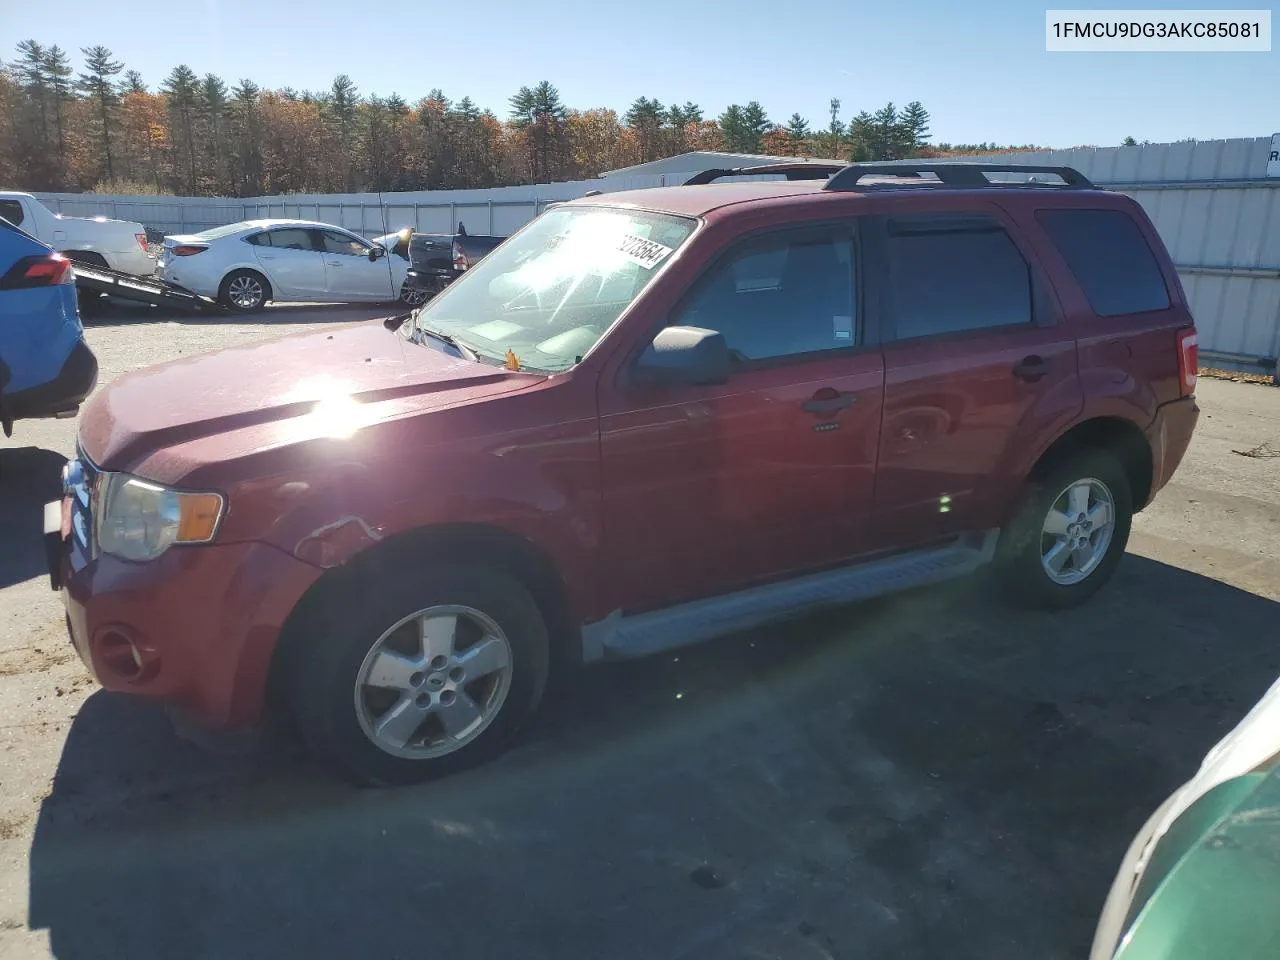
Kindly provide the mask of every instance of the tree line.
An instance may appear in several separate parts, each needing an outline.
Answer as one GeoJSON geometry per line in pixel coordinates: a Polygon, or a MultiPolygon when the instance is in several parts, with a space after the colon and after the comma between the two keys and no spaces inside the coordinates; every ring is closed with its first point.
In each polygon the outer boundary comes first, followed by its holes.
{"type": "Polygon", "coordinates": [[[327,90],[264,89],[248,78],[231,85],[212,73],[199,76],[185,64],[175,67],[155,90],[104,46],[83,47],[81,69],[75,69],[66,50],[27,39],[17,44],[15,59],[0,65],[0,188],[224,196],[467,188],[591,178],[605,171],[698,149],[856,160],[882,160],[941,155],[949,145],[931,145],[928,111],[916,100],[899,109],[893,104],[843,120],[841,100],[832,97],[824,126],[818,130],[797,112],[784,122],[774,122],[757,101],[730,105],[717,117],[707,117],[698,103],[668,104],[641,95],[621,114],[606,108],[570,109],[550,81],[522,87],[509,99],[504,119],[465,96],[454,101],[437,88],[412,104],[398,95],[362,94],[348,75],[339,75],[327,90]]]}

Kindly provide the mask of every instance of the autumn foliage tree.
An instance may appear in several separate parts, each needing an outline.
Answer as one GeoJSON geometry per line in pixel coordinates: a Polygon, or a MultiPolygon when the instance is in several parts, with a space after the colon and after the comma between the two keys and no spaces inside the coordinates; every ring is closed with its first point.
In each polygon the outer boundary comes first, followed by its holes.
{"type": "Polygon", "coordinates": [[[203,195],[253,196],[295,192],[394,191],[485,187],[594,177],[607,171],[692,150],[881,160],[931,154],[928,113],[919,102],[860,112],[847,127],[839,118],[842,101],[832,97],[829,127],[816,130],[801,113],[776,123],[756,99],[730,105],[713,120],[694,101],[663,103],[658,97],[639,96],[621,113],[605,108],[571,109],[548,79],[519,89],[510,99],[503,119],[464,96],[454,101],[438,88],[412,101],[396,93],[362,92],[345,73],[323,90],[265,90],[248,77],[231,84],[214,74],[197,75],[187,64],[178,65],[154,88],[103,45],[83,47],[78,71],[61,47],[23,39],[0,67],[0,187],[46,191],[161,192],[203,195]]]}

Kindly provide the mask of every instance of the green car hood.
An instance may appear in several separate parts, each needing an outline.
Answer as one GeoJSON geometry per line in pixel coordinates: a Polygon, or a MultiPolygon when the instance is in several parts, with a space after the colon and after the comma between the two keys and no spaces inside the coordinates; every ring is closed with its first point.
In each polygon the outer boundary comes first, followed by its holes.
{"type": "Polygon", "coordinates": [[[1199,797],[1177,817],[1154,848],[1134,894],[1116,960],[1268,960],[1280,956],[1280,766],[1268,772],[1251,772],[1221,782],[1199,797]]]}

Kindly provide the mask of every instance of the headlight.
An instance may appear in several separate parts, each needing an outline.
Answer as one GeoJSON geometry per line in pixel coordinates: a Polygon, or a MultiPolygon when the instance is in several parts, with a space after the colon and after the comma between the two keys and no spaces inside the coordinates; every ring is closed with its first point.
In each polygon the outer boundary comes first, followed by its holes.
{"type": "Polygon", "coordinates": [[[219,494],[179,492],[126,474],[103,473],[98,487],[97,524],[98,545],[102,551],[128,560],[141,561],[157,558],[175,543],[203,543],[212,539],[223,509],[223,499],[219,494]]]}

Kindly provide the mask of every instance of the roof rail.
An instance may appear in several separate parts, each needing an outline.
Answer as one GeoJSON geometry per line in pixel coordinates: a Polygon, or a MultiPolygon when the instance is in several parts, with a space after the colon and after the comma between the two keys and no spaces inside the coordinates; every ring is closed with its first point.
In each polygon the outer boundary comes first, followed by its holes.
{"type": "Polygon", "coordinates": [[[835,191],[864,190],[890,186],[898,188],[906,185],[901,183],[873,185],[859,183],[865,177],[892,177],[904,179],[919,179],[922,174],[933,174],[942,186],[963,188],[1013,186],[1025,186],[1025,183],[1003,184],[988,178],[987,173],[1051,174],[1061,178],[1062,184],[1033,184],[1039,186],[1079,189],[1096,189],[1095,185],[1074,168],[1061,166],[958,162],[923,162],[919,163],[853,163],[844,167],[830,178],[823,189],[835,191]]]}
{"type": "Polygon", "coordinates": [[[814,180],[823,179],[848,168],[846,164],[803,161],[766,164],[748,167],[728,168],[713,168],[699,172],[685,181],[683,185],[697,185],[708,184],[724,177],[784,173],[787,180],[814,180]]]}

